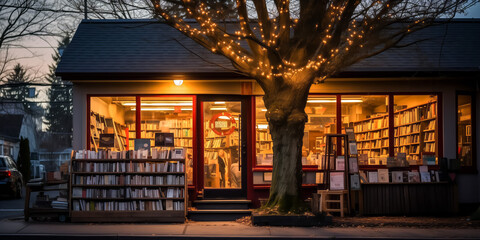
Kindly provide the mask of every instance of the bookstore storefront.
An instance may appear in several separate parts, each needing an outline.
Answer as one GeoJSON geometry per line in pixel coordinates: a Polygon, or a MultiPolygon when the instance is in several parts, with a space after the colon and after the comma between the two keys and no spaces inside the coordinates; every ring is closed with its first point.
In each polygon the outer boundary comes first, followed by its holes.
{"type": "MultiPolygon", "coordinates": [[[[85,148],[92,150],[102,150],[99,137],[105,133],[114,134],[114,147],[109,150],[123,151],[141,148],[139,139],[149,141],[148,148],[158,148],[155,143],[156,133],[172,133],[174,141],[172,146],[185,149],[185,171],[191,200],[201,193],[206,197],[237,198],[241,197],[251,199],[257,207],[268,194],[273,159],[272,142],[265,116],[266,111],[259,87],[253,82],[225,83],[225,87],[237,92],[237,94],[194,94],[190,85],[204,85],[203,91],[208,92],[210,84],[199,81],[186,81],[180,87],[166,81],[160,83],[144,83],[137,91],[165,86],[181,93],[154,95],[143,92],[139,93],[120,94],[122,89],[133,89],[130,83],[119,83],[119,89],[108,89],[109,94],[97,94],[106,83],[99,83],[94,89],[88,84],[76,83],[76,88],[92,93],[83,95],[88,116],[85,126],[89,130],[83,132],[85,148]]],[[[445,109],[451,114],[456,112],[457,119],[448,118],[450,122],[457,125],[457,135],[444,140],[444,109],[443,98],[445,91],[424,92],[374,93],[347,92],[340,94],[326,91],[321,87],[336,88],[347,84],[332,80],[332,82],[313,87],[305,110],[308,115],[304,133],[302,160],[304,170],[303,189],[306,197],[315,192],[321,182],[319,175],[322,169],[321,160],[325,150],[325,134],[344,132],[344,128],[354,128],[357,145],[360,171],[370,183],[377,182],[368,173],[376,173],[378,169],[388,169],[388,157],[403,158],[409,165],[394,169],[405,173],[402,182],[423,182],[417,177],[408,177],[410,173],[419,172],[419,166],[427,165],[434,177],[428,181],[437,181],[434,176],[439,169],[440,160],[445,156],[444,145],[454,143],[457,148],[455,152],[463,169],[471,169],[474,165],[474,140],[472,136],[474,107],[473,95],[459,92],[449,101],[458,102],[454,109],[445,109]]],[[[362,84],[364,89],[372,88],[371,83],[348,83],[352,91],[362,84]]]]}
{"type": "MultiPolygon", "coordinates": [[[[247,199],[252,201],[250,208],[259,207],[262,200],[267,198],[272,178],[273,144],[265,114],[262,89],[255,81],[233,71],[231,64],[222,57],[211,53],[184,37],[177,31],[158,21],[136,20],[106,21],[84,20],[80,25],[58,66],[56,74],[73,83],[73,146],[75,150],[87,149],[94,152],[103,150],[128,151],[147,148],[147,155],[167,147],[158,143],[157,138],[170,136],[168,148],[183,149],[185,179],[189,202],[199,198],[247,199]],[[105,135],[110,137],[108,142],[102,140],[105,135]]],[[[308,115],[304,133],[302,151],[303,177],[302,192],[307,199],[321,187],[322,157],[325,153],[326,134],[341,133],[347,128],[353,128],[357,145],[359,174],[363,174],[362,193],[378,185],[384,187],[371,192],[368,203],[376,208],[375,200],[383,193],[409,192],[394,186],[427,186],[414,191],[428,193],[439,179],[436,175],[446,161],[451,173],[448,177],[455,181],[458,188],[457,201],[462,204],[478,204],[480,200],[480,181],[478,170],[476,114],[478,106],[478,63],[471,59],[463,61],[466,50],[461,47],[478,43],[478,39],[457,38],[444,46],[448,53],[427,55],[417,49],[437,51],[435,43],[403,49],[377,56],[317,85],[312,85],[305,110],[308,115]],[[388,170],[387,182],[380,182],[378,178],[379,169],[388,170]],[[438,59],[431,56],[455,59],[440,67],[438,59]],[[430,178],[419,179],[419,171],[428,171],[430,178]],[[391,166],[392,159],[403,164],[391,166]],[[450,45],[461,41],[471,41],[464,44],[450,45]]],[[[475,32],[479,24],[474,21],[453,23],[464,26],[456,30],[475,32]]],[[[420,204],[438,201],[411,198],[420,204]]],[[[454,36],[463,36],[469,32],[460,32],[454,36]]],[[[439,27],[438,32],[443,35],[445,30],[439,27]]]]}

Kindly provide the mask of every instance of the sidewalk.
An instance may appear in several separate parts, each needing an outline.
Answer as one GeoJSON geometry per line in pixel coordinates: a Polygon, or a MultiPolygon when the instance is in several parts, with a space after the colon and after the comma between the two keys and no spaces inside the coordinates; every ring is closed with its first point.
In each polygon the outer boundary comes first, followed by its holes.
{"type": "Polygon", "coordinates": [[[13,239],[19,240],[24,239],[101,239],[105,240],[116,239],[231,239],[244,239],[285,239],[289,238],[296,239],[379,239],[480,239],[480,228],[428,228],[390,227],[366,227],[362,226],[350,227],[313,227],[309,228],[289,227],[258,227],[236,222],[189,222],[182,224],[91,224],[67,223],[25,221],[18,219],[5,220],[0,221],[0,240],[13,239]]]}

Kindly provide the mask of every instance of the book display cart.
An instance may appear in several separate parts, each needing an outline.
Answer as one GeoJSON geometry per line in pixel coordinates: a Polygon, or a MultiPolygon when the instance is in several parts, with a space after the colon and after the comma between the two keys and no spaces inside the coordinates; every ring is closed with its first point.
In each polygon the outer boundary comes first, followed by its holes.
{"type": "Polygon", "coordinates": [[[82,150],[74,154],[71,161],[70,210],[72,222],[184,222],[186,214],[186,205],[187,200],[184,150],[157,150],[153,149],[151,154],[146,150],[114,152],[106,151],[95,152],[82,150]]]}

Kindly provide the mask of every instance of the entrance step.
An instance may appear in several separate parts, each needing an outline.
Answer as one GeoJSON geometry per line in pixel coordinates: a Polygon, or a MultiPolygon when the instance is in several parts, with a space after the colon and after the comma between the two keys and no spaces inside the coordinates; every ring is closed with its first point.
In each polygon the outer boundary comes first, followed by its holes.
{"type": "Polygon", "coordinates": [[[189,210],[188,215],[189,219],[196,221],[233,221],[237,219],[241,218],[245,216],[251,216],[252,211],[248,208],[251,202],[252,201],[244,199],[200,199],[193,202],[193,206],[195,210],[189,210]]]}
{"type": "Polygon", "coordinates": [[[235,209],[225,209],[217,210],[219,209],[215,210],[192,210],[188,211],[188,218],[194,221],[234,221],[243,217],[247,216],[251,216],[251,210],[235,209]]]}
{"type": "Polygon", "coordinates": [[[249,205],[251,202],[250,200],[242,199],[236,199],[212,200],[208,199],[210,200],[196,200],[193,204],[196,209],[203,210],[221,210],[219,209],[228,210],[245,210],[249,209],[249,205]]]}

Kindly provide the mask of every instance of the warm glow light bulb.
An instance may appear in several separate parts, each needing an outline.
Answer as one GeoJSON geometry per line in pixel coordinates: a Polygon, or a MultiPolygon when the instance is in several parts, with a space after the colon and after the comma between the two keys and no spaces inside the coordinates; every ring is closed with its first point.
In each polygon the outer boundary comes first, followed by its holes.
{"type": "Polygon", "coordinates": [[[183,84],[183,80],[173,80],[175,85],[177,86],[181,86],[183,84]]]}

